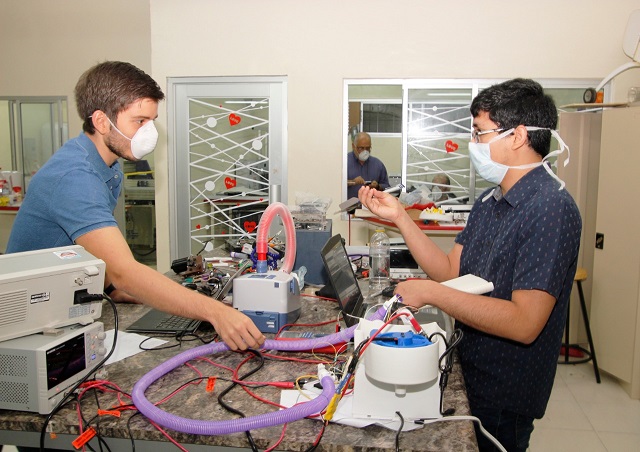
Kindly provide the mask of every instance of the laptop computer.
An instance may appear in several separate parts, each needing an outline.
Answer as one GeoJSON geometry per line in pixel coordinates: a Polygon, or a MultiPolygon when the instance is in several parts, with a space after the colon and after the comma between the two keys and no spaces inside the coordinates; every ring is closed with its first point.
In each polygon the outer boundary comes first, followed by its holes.
{"type": "Polygon", "coordinates": [[[194,333],[200,325],[201,321],[170,314],[153,308],[146,313],[131,325],[124,330],[130,332],[152,334],[169,334],[182,335],[194,333]]]}
{"type": "MultiPolygon", "coordinates": [[[[124,331],[131,332],[153,334],[172,334],[181,335],[194,333],[200,325],[201,321],[174,315],[152,308],[124,331]]],[[[232,287],[233,279],[240,275],[251,266],[252,262],[249,259],[239,264],[237,269],[234,274],[227,278],[224,284],[211,296],[217,300],[223,300],[230,291],[232,287]]]]}
{"type": "MultiPolygon", "coordinates": [[[[340,234],[336,234],[329,239],[321,251],[321,255],[330,281],[333,287],[347,327],[357,324],[367,313],[370,307],[383,303],[386,299],[380,296],[364,297],[360,288],[343,240],[340,234]]],[[[420,324],[435,322],[449,335],[453,330],[453,323],[451,318],[441,310],[432,306],[425,306],[413,315],[420,324]]]]}
{"type": "Polygon", "coordinates": [[[363,318],[371,303],[366,302],[360,288],[350,260],[346,251],[344,243],[340,234],[336,234],[329,239],[321,251],[321,256],[330,282],[334,290],[343,315],[343,319],[348,327],[358,323],[361,318],[363,318]]]}

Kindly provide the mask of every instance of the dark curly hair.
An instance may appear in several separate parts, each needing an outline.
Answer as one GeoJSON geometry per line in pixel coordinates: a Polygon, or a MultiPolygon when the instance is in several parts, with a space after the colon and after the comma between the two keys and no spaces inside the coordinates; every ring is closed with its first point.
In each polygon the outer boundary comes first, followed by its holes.
{"type": "MultiPolygon", "coordinates": [[[[473,99],[470,109],[472,116],[476,118],[483,110],[489,114],[489,118],[501,128],[508,129],[514,128],[520,125],[555,129],[557,125],[558,115],[553,99],[544,93],[542,86],[538,83],[529,79],[517,78],[491,86],[483,90],[473,99]]],[[[550,149],[551,135],[550,130],[542,131],[528,131],[529,142],[532,148],[543,157],[547,155],[550,149]]]]}
{"type": "Polygon", "coordinates": [[[124,110],[132,103],[139,99],[148,98],[158,102],[164,99],[164,94],[158,84],[146,73],[130,63],[115,61],[107,61],[96,65],[84,72],[76,84],[75,91],[77,110],[83,122],[83,131],[90,134],[96,133],[90,116],[97,110],[103,111],[108,117],[114,121],[119,113],[124,110]]]}

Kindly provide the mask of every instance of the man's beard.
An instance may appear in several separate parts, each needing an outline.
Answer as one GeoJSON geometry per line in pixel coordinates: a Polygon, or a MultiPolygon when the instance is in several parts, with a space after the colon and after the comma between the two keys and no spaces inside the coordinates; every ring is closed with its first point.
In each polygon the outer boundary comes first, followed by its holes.
{"type": "MultiPolygon", "coordinates": [[[[122,150],[123,146],[126,146],[126,143],[123,143],[124,139],[123,137],[118,136],[116,140],[112,140],[111,137],[105,143],[109,150],[120,158],[130,161],[134,160],[126,156],[124,151],[122,150]]],[[[112,132],[114,132],[113,130],[112,128],[112,132]]]]}

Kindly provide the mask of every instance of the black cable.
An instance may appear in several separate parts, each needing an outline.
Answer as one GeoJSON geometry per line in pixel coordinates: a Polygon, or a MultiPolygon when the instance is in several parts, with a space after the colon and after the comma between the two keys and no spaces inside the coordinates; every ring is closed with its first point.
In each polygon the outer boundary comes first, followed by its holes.
{"type": "MultiPolygon", "coordinates": [[[[82,406],[79,398],[76,394],[76,402],[77,400],[80,415],[85,431],[95,420],[96,426],[96,435],[95,437],[98,441],[100,447],[100,451],[103,452],[103,443],[109,452],[112,451],[102,436],[100,432],[100,416],[101,415],[97,414],[87,421],[82,410],[82,406]]],[[[93,388],[93,390],[96,400],[98,410],[100,410],[100,405],[99,400],[97,394],[97,388],[93,388]]],[[[93,451],[94,450],[91,446],[89,442],[84,445],[93,451]]]]}
{"type": "Polygon", "coordinates": [[[157,351],[169,349],[179,347],[183,344],[178,340],[179,334],[171,333],[162,334],[160,333],[156,333],[152,336],[149,336],[139,343],[139,348],[144,351],[157,351]],[[151,348],[144,348],[143,345],[145,342],[151,339],[156,338],[171,337],[169,336],[173,336],[178,342],[174,344],[159,346],[151,348]]]}
{"type": "Polygon", "coordinates": [[[452,334],[449,342],[447,342],[446,338],[441,332],[436,332],[427,338],[433,342],[432,338],[436,335],[442,338],[446,347],[445,352],[439,357],[439,369],[441,373],[439,382],[440,392],[440,406],[439,411],[442,416],[448,416],[455,413],[455,409],[451,408],[444,411],[444,392],[448,383],[448,375],[452,372],[453,362],[453,352],[462,339],[463,333],[461,329],[456,329],[452,334]]]}
{"type": "MultiPolygon", "coordinates": [[[[226,410],[238,415],[244,418],[246,415],[240,411],[232,407],[225,402],[224,403],[223,397],[235,387],[239,384],[234,382],[224,390],[221,393],[218,397],[218,401],[226,410]]],[[[254,354],[254,356],[260,358],[259,364],[253,369],[252,369],[246,374],[239,377],[238,380],[243,380],[245,379],[262,368],[264,364],[264,358],[260,352],[256,350],[250,349],[245,350],[250,353],[254,354]]],[[[249,430],[248,429],[245,433],[250,444],[252,451],[258,452],[258,449],[249,430]]]]}
{"type": "Polygon", "coordinates": [[[317,437],[315,441],[310,447],[305,450],[305,452],[314,452],[317,448],[320,442],[323,437],[326,427],[329,423],[326,421],[322,423],[322,427],[318,437],[317,437]]]}
{"type": "Polygon", "coordinates": [[[117,343],[118,325],[119,327],[117,309],[115,303],[107,294],[103,294],[103,296],[111,305],[114,315],[114,335],[112,348],[104,358],[89,372],[73,386],[47,416],[41,430],[39,446],[40,452],[44,452],[45,448],[44,446],[47,428],[48,425],[54,415],[68,402],[70,398],[74,396],[76,391],[89,377],[93,373],[103,366],[106,361],[110,358],[114,351],[117,343]]]}
{"type": "Polygon", "coordinates": [[[131,415],[127,421],[127,430],[129,434],[131,442],[132,450],[132,452],[135,452],[135,442],[131,428],[131,420],[136,416],[142,414],[138,411],[137,411],[131,415]]]}
{"type": "MultiPolygon", "coordinates": [[[[96,434],[99,440],[100,452],[104,452],[102,446],[103,441],[101,437],[100,424],[101,420],[99,414],[96,418],[96,434]]],[[[98,396],[98,390],[94,386],[93,391],[92,390],[96,403],[97,408],[98,412],[101,408],[98,396]]],[[[89,425],[84,421],[84,417],[82,413],[82,408],[79,397],[78,400],[79,409],[82,418],[85,423],[85,426],[89,425]]],[[[108,446],[106,446],[108,450],[110,450],[108,446]]]]}
{"type": "Polygon", "coordinates": [[[197,252],[196,256],[200,255],[205,249],[207,244],[210,242],[211,242],[212,239],[209,239],[205,241],[204,240],[202,248],[197,252]]]}
{"type": "Polygon", "coordinates": [[[400,452],[399,444],[399,440],[402,429],[404,425],[404,419],[400,412],[396,410],[396,413],[400,418],[401,423],[396,433],[395,440],[395,448],[396,452],[400,452]]]}

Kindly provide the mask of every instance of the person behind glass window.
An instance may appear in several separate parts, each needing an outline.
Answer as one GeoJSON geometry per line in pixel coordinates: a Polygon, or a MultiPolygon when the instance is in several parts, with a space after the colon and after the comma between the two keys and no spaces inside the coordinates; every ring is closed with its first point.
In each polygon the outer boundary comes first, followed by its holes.
{"type": "Polygon", "coordinates": [[[390,186],[386,168],[381,160],[371,155],[372,149],[371,138],[369,134],[365,132],[360,132],[355,135],[352,142],[352,152],[349,153],[347,159],[348,170],[347,191],[347,198],[357,197],[359,188],[366,184],[372,188],[383,190],[390,186]]]}
{"type": "Polygon", "coordinates": [[[433,202],[443,202],[457,197],[454,193],[451,193],[451,184],[450,179],[445,173],[441,173],[434,176],[432,180],[431,199],[432,197],[433,202]]]}

